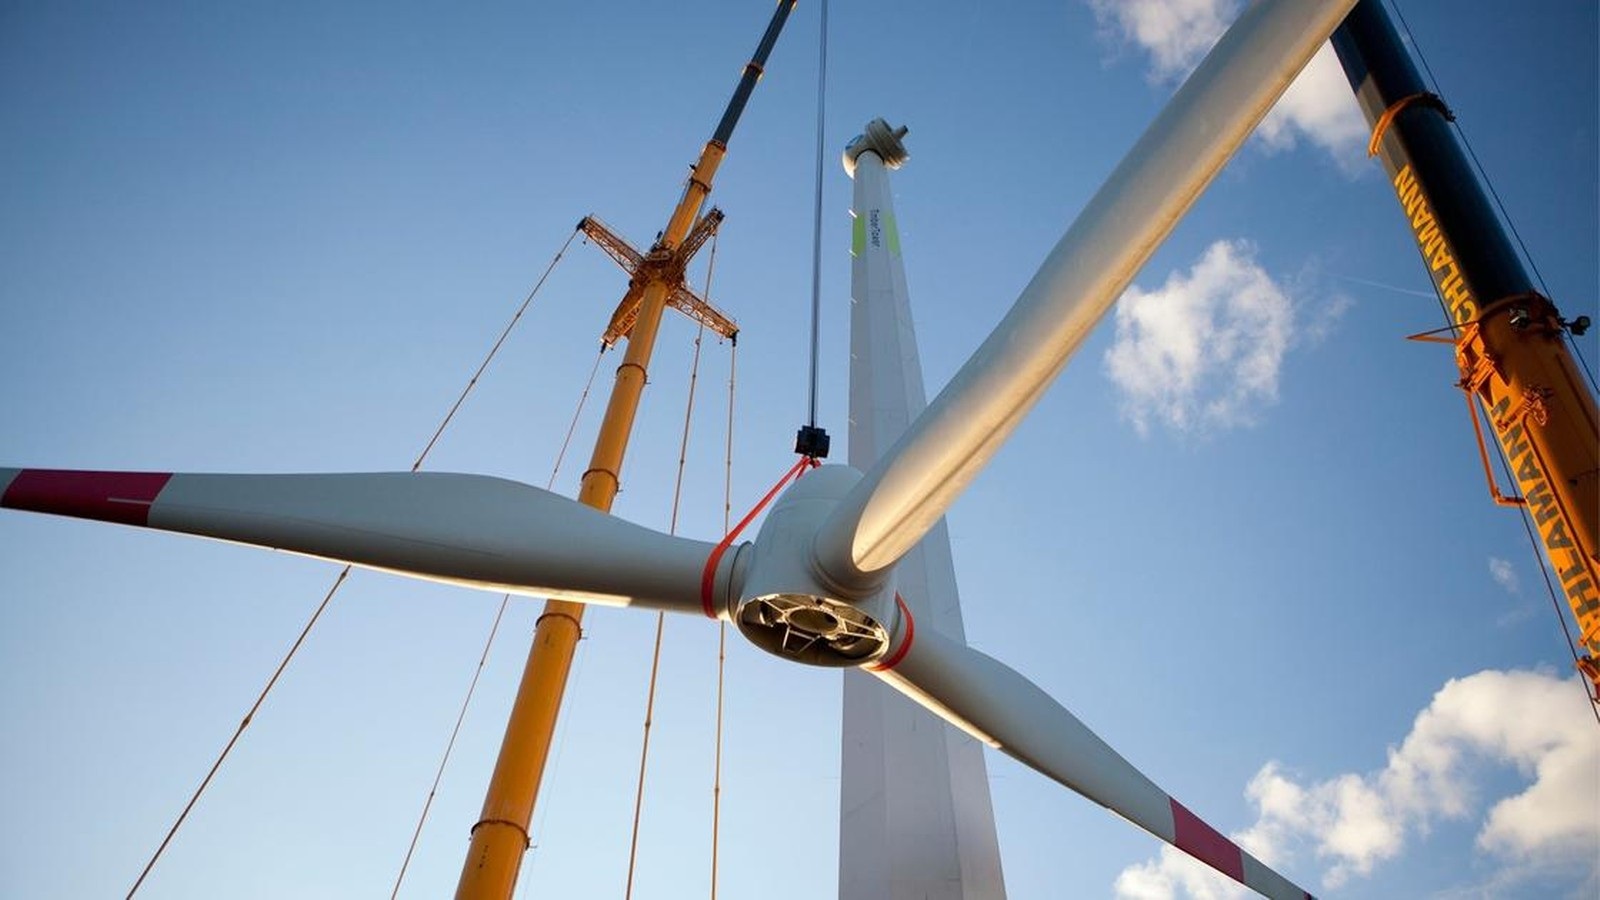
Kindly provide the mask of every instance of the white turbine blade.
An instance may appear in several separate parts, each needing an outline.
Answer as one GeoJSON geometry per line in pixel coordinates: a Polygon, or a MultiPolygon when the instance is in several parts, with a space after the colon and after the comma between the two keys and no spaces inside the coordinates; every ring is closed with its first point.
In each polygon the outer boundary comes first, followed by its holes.
{"type": "Polygon", "coordinates": [[[929,629],[918,631],[907,628],[887,667],[875,668],[874,674],[956,726],[1054,780],[1108,808],[1147,831],[1264,896],[1281,900],[1309,900],[1311,895],[1265,865],[1182,806],[1031,681],[993,658],[929,629]]]}
{"type": "MultiPolygon", "coordinates": [[[[105,472],[0,468],[0,506],[180,532],[293,552],[468,587],[615,605],[635,605],[701,614],[702,578],[713,544],[659,533],[618,519],[550,492],[509,480],[475,475],[420,473],[242,475],[105,472]]],[[[729,553],[718,564],[714,584],[725,589],[735,554],[729,553]]]]}
{"type": "Polygon", "coordinates": [[[818,536],[819,563],[832,578],[845,584],[891,565],[931,527],[1002,444],[1147,259],[1353,6],[1354,0],[1264,0],[1249,5],[1153,123],[1059,241],[1009,313],[927,409],[847,497],[818,536]]]}

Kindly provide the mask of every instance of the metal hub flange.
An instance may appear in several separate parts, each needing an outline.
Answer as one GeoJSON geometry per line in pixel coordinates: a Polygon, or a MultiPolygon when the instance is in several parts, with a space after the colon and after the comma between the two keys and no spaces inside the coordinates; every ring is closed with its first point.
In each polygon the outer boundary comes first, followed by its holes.
{"type": "Polygon", "coordinates": [[[733,616],[735,624],[748,639],[766,651],[797,662],[830,667],[858,666],[882,656],[888,648],[897,612],[890,573],[880,573],[858,585],[840,585],[823,576],[815,562],[814,539],[818,528],[862,475],[846,466],[823,466],[802,477],[774,506],[751,548],[752,557],[733,616]]]}

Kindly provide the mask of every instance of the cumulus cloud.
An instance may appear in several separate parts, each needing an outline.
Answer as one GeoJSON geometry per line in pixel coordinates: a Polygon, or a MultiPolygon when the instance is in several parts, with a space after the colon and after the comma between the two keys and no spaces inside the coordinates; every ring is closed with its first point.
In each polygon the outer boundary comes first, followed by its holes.
{"type": "MultiPolygon", "coordinates": [[[[1264,765],[1244,791],[1257,810],[1257,821],[1234,838],[1271,866],[1310,856],[1321,871],[1322,887],[1336,889],[1402,855],[1409,840],[1426,836],[1431,823],[1442,820],[1472,821],[1477,825],[1474,849],[1496,869],[1488,878],[1498,891],[1528,876],[1565,872],[1588,888],[1600,881],[1600,731],[1581,708],[1576,683],[1539,672],[1489,670],[1448,682],[1416,718],[1410,732],[1397,747],[1390,747],[1384,768],[1365,774],[1345,773],[1320,781],[1301,781],[1276,761],[1264,765]],[[1482,805],[1486,768],[1512,769],[1527,784],[1522,791],[1482,805]]],[[[1229,881],[1166,847],[1159,857],[1125,869],[1114,884],[1118,896],[1127,900],[1167,900],[1182,897],[1210,900],[1243,896],[1229,881]]]]}
{"type": "Polygon", "coordinates": [[[1256,408],[1276,401],[1280,366],[1294,334],[1295,312],[1289,293],[1256,263],[1252,246],[1242,241],[1220,241],[1212,244],[1190,270],[1171,273],[1163,285],[1149,292],[1136,286],[1128,289],[1116,304],[1114,345],[1105,354],[1105,370],[1123,394],[1124,412],[1142,434],[1155,422],[1180,431],[1211,431],[1252,423],[1256,408]]]}
{"type": "Polygon", "coordinates": [[[1253,895],[1194,859],[1168,846],[1163,846],[1159,858],[1125,869],[1113,884],[1117,900],[1171,900],[1182,897],[1198,900],[1238,900],[1253,895]]]}
{"type": "Polygon", "coordinates": [[[1519,581],[1512,565],[1509,561],[1498,557],[1490,557],[1488,561],[1488,567],[1492,578],[1501,588],[1513,595],[1520,593],[1519,581]]]}
{"type": "MultiPolygon", "coordinates": [[[[1244,5],[1238,0],[1087,0],[1103,30],[1113,40],[1138,47],[1149,55],[1149,78],[1156,83],[1176,83],[1186,76],[1212,47],[1244,5]]],[[[1351,169],[1360,164],[1368,129],[1330,45],[1324,45],[1259,126],[1256,134],[1269,150],[1288,149],[1303,139],[1329,152],[1344,168],[1351,169]]]]}
{"type": "Polygon", "coordinates": [[[1302,138],[1325,151],[1346,170],[1354,170],[1365,163],[1365,149],[1369,133],[1367,125],[1331,44],[1324,44],[1257,128],[1256,134],[1270,150],[1292,149],[1302,138]]]}
{"type": "Polygon", "coordinates": [[[1131,43],[1149,53],[1151,58],[1150,79],[1160,82],[1178,82],[1193,69],[1215,43],[1238,13],[1238,4],[1229,0],[1088,0],[1101,26],[1111,38],[1131,43]]]}

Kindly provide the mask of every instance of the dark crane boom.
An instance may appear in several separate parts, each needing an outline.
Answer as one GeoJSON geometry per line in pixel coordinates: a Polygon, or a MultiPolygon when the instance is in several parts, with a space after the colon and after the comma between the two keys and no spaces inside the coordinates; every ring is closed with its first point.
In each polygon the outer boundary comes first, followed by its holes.
{"type": "Polygon", "coordinates": [[[1456,133],[1448,107],[1422,80],[1380,0],[1361,0],[1331,39],[1374,134],[1369,149],[1385,167],[1446,313],[1448,338],[1436,339],[1452,344],[1495,501],[1526,508],[1580,630],[1578,667],[1588,679],[1592,696],[1600,687],[1600,554],[1596,523],[1600,521],[1600,446],[1595,397],[1586,385],[1565,340],[1568,332],[1580,336],[1590,325],[1585,316],[1569,323],[1538,289],[1509,238],[1456,133]],[[1517,496],[1507,496],[1497,489],[1483,443],[1479,405],[1517,483],[1517,496]]]}

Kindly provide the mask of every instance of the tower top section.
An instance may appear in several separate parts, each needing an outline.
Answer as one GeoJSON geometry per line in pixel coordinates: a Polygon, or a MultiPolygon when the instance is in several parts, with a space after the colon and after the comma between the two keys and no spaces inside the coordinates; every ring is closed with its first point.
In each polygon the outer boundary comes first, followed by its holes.
{"type": "Polygon", "coordinates": [[[852,139],[845,148],[842,161],[847,173],[854,177],[857,158],[864,152],[871,152],[879,156],[888,168],[897,169],[910,157],[902,142],[909,129],[904,126],[892,127],[883,118],[877,118],[868,123],[863,133],[852,139]]]}

